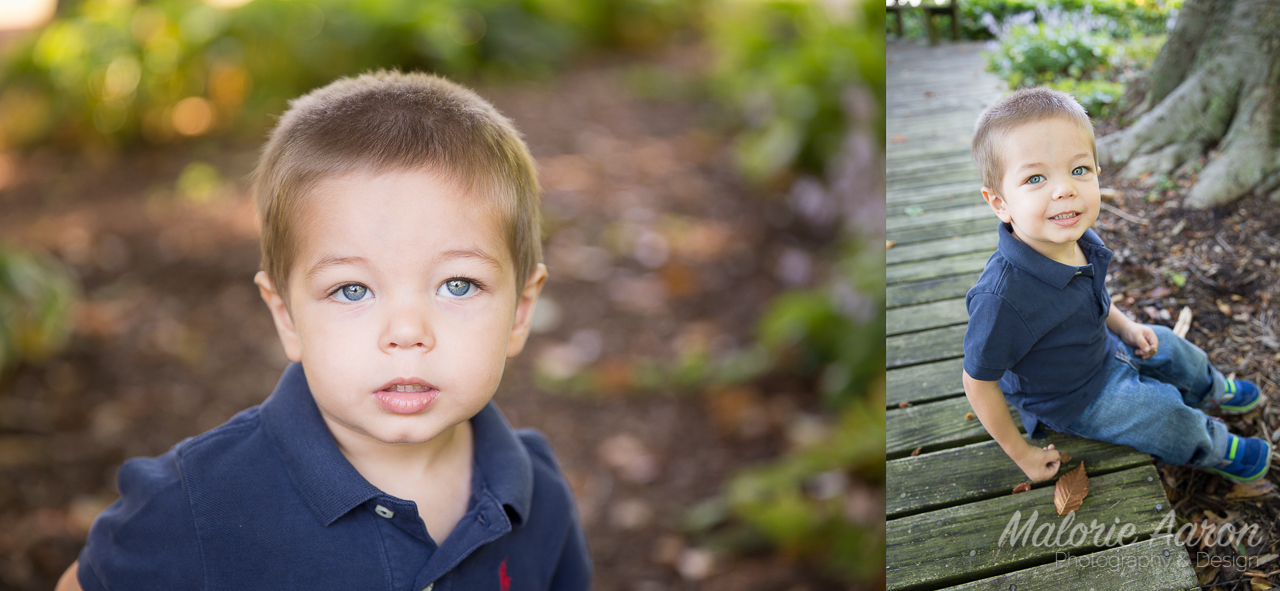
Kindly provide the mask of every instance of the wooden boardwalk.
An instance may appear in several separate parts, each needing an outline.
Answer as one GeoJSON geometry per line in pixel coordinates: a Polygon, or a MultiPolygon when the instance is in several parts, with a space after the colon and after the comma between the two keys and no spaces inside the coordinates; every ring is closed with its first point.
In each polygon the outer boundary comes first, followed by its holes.
{"type": "Polygon", "coordinates": [[[1065,522],[1053,508],[1054,480],[1037,483],[1029,493],[1011,495],[1011,489],[1027,479],[972,416],[962,388],[962,342],[967,320],[964,298],[996,246],[996,219],[979,194],[980,183],[969,149],[973,124],[980,111],[1002,95],[1001,81],[986,72],[980,43],[953,43],[931,48],[891,42],[888,49],[887,238],[895,243],[887,252],[887,550],[887,589],[909,591],[944,589],[1021,591],[1038,590],[1182,590],[1199,588],[1187,554],[1169,535],[1150,536],[1171,510],[1150,457],[1128,448],[1054,434],[1050,440],[1073,457],[1060,474],[1085,462],[1091,489],[1073,525],[1132,526],[1137,541],[1123,545],[1093,544],[1097,535],[1062,536],[1047,544],[999,542],[1013,515],[1020,514],[1019,529],[1037,514],[1034,530],[1065,522]]]}

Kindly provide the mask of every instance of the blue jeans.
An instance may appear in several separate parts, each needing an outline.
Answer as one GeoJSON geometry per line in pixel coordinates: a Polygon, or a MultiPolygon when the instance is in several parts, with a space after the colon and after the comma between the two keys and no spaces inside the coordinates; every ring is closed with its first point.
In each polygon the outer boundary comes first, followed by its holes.
{"type": "Polygon", "coordinates": [[[1157,457],[1166,464],[1218,467],[1224,466],[1229,441],[1228,430],[1223,422],[1207,415],[1201,410],[1224,396],[1224,376],[1210,365],[1205,352],[1165,327],[1152,325],[1158,339],[1157,353],[1144,360],[1136,356],[1132,347],[1122,342],[1111,362],[1108,378],[1100,394],[1065,430],[1073,435],[1128,446],[1157,457]]]}

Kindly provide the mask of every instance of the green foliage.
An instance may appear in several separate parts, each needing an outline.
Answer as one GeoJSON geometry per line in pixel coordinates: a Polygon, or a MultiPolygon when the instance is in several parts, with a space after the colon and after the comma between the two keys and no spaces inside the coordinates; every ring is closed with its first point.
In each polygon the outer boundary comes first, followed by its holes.
{"type": "Polygon", "coordinates": [[[160,0],[144,3],[110,0],[84,0],[10,51],[0,73],[0,146],[22,146],[50,140],[118,145],[141,141],[160,143],[237,129],[258,137],[272,115],[283,110],[286,100],[339,77],[382,67],[434,71],[457,77],[479,74],[534,75],[549,73],[587,47],[653,47],[691,21],[697,4],[670,0],[483,0],[479,1],[341,0],[257,0],[233,9],[214,8],[199,0],[160,0]]]}
{"type": "Polygon", "coordinates": [[[72,325],[72,307],[78,295],[78,284],[71,272],[51,257],[0,245],[0,371],[10,368],[21,360],[39,361],[57,352],[64,346],[72,325]]]}
{"type": "MultiPolygon", "coordinates": [[[[720,100],[742,114],[747,126],[737,140],[739,166],[750,180],[761,182],[777,181],[797,169],[822,174],[826,161],[839,150],[850,116],[841,104],[851,87],[861,84],[875,96],[883,96],[885,49],[880,33],[886,13],[872,2],[845,4],[846,11],[828,7],[832,4],[799,0],[720,0],[709,7],[705,18],[709,42],[716,52],[717,62],[711,85],[720,100]]],[[[871,127],[884,128],[882,119],[871,127]]]]}
{"type": "Polygon", "coordinates": [[[883,484],[885,464],[884,444],[885,432],[884,384],[882,375],[873,394],[841,410],[838,423],[823,440],[793,452],[783,461],[738,474],[726,488],[729,508],[744,521],[763,532],[788,554],[818,558],[829,574],[852,582],[870,579],[883,568],[884,543],[883,530],[868,523],[855,523],[848,513],[848,495],[856,494],[848,487],[853,478],[883,484]]]}
{"type": "Polygon", "coordinates": [[[963,15],[962,26],[967,37],[978,39],[996,37],[1021,15],[1030,14],[1034,22],[1041,23],[1054,20],[1061,13],[1076,13],[1088,15],[1098,24],[1093,29],[1118,39],[1139,35],[1162,34],[1166,32],[1170,18],[1176,15],[1182,5],[1182,0],[1058,0],[1051,2],[1032,0],[966,0],[960,4],[963,15]]]}
{"type": "Polygon", "coordinates": [[[781,361],[780,366],[802,375],[816,376],[819,391],[830,408],[840,410],[852,403],[884,368],[885,357],[884,250],[872,242],[860,243],[850,239],[844,247],[833,280],[825,287],[817,290],[788,292],[775,299],[759,323],[759,341],[781,361]]]}
{"type": "Polygon", "coordinates": [[[989,55],[989,69],[1006,80],[1012,89],[1042,85],[1059,78],[1092,80],[1106,70],[1115,48],[1108,36],[1073,27],[1049,27],[1039,24],[1032,27],[1017,28],[1000,41],[999,49],[989,55]]]}
{"type": "Polygon", "coordinates": [[[1123,83],[1106,80],[1079,80],[1071,78],[1065,78],[1049,82],[1048,87],[1065,92],[1076,98],[1086,110],[1090,117],[1096,119],[1109,119],[1116,114],[1114,108],[1124,94],[1125,87],[1123,83]]]}

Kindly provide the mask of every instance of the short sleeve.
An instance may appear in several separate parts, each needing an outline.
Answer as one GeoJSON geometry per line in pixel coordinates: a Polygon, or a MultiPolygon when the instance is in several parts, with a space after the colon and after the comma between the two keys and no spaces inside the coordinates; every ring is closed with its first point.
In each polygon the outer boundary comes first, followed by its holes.
{"type": "Polygon", "coordinates": [[[517,432],[521,440],[529,451],[535,466],[535,473],[548,472],[551,478],[543,478],[544,474],[537,474],[535,487],[553,483],[556,487],[562,490],[565,503],[566,525],[569,529],[561,547],[549,589],[572,591],[591,589],[593,568],[584,534],[570,488],[546,438],[539,432],[529,429],[522,429],[517,432]]]}
{"type": "Polygon", "coordinates": [[[979,293],[972,296],[968,301],[969,322],[964,339],[964,371],[974,379],[984,381],[998,381],[1010,369],[1027,354],[1035,343],[1035,339],[1023,319],[1005,299],[990,293],[979,293]]]}
{"type": "Polygon", "coordinates": [[[85,591],[127,590],[202,589],[202,564],[190,505],[184,492],[176,453],[171,451],[159,457],[130,459],[120,468],[118,480],[121,497],[99,515],[92,525],[86,544],[79,556],[78,580],[85,591]]]}

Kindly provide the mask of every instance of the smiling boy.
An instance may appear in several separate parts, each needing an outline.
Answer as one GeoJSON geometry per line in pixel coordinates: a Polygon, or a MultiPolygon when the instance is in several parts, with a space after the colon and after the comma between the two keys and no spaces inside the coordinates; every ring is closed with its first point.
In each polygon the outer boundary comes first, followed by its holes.
{"type": "Polygon", "coordinates": [[[1163,326],[1139,325],[1113,306],[1104,281],[1112,255],[1092,229],[1101,208],[1095,145],[1091,124],[1083,108],[1070,95],[1043,88],[1019,90],[988,108],[977,120],[972,150],[983,182],[982,196],[1000,220],[997,249],[966,299],[970,319],[964,341],[963,382],[966,395],[982,425],[1033,482],[1054,477],[1061,463],[1053,444],[1043,448],[1032,445],[1018,432],[1005,401],[1019,409],[1026,433],[1036,439],[1047,429],[1129,446],[1176,465],[1190,465],[1242,483],[1256,481],[1267,472],[1272,448],[1266,440],[1232,435],[1222,421],[1204,414],[1207,409],[1236,415],[1259,404],[1259,390],[1249,381],[1227,379],[1208,363],[1207,354],[1163,326]]]}
{"type": "Polygon", "coordinates": [[[121,498],[96,519],[85,548],[58,588],[111,589],[495,589],[589,589],[591,568],[571,494],[545,438],[532,431],[513,432],[492,401],[507,359],[520,353],[528,336],[534,306],[547,275],[541,260],[536,169],[525,145],[510,122],[474,93],[434,76],[383,72],[341,80],[293,101],[265,147],[254,181],[262,225],[263,270],[254,277],[291,363],[270,398],[208,433],[186,440],[158,458],[131,459],[119,471],[121,498]]]}

